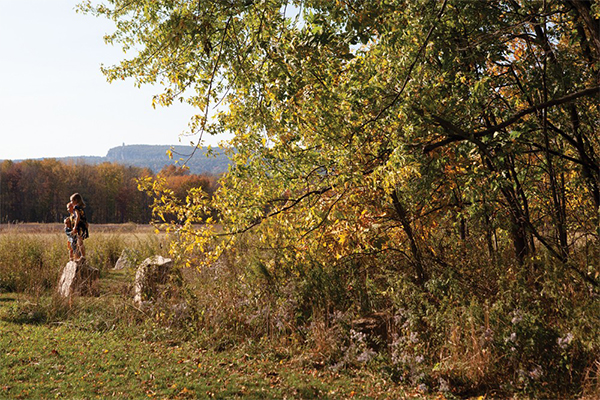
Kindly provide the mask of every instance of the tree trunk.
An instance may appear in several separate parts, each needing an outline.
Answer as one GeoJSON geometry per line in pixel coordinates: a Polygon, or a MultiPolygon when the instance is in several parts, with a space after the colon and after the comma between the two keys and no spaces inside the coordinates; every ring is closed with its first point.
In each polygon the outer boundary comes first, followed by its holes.
{"type": "Polygon", "coordinates": [[[591,7],[593,2],[588,0],[567,0],[577,11],[585,27],[588,32],[591,43],[596,52],[597,56],[600,57],[600,21],[594,18],[591,12],[591,7]]]}
{"type": "Polygon", "coordinates": [[[401,202],[395,190],[392,194],[393,205],[399,220],[408,238],[411,251],[414,259],[413,262],[415,270],[415,278],[417,283],[421,286],[423,286],[427,279],[423,264],[422,255],[417,245],[407,212],[404,206],[401,202]]]}

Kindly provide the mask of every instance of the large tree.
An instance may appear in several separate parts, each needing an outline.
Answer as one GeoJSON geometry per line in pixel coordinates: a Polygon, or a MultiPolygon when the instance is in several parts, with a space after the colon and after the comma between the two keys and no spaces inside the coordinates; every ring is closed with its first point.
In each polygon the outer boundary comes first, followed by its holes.
{"type": "MultiPolygon", "coordinates": [[[[115,20],[116,31],[106,37],[107,42],[123,45],[130,58],[104,70],[109,80],[132,78],[139,84],[160,84],[165,90],[154,98],[155,104],[168,105],[178,98],[198,107],[198,114],[191,122],[191,131],[199,135],[233,132],[230,144],[234,163],[210,205],[196,191],[179,209],[191,242],[204,250],[215,234],[195,232],[191,223],[204,216],[208,207],[217,208],[224,235],[233,238],[213,248],[219,251],[242,233],[253,231],[259,247],[278,249],[281,264],[296,272],[308,264],[329,265],[367,264],[384,253],[398,257],[400,268],[422,286],[440,265],[445,268],[461,262],[444,251],[461,246],[469,239],[479,241],[493,260],[504,250],[497,237],[508,237],[516,263],[523,265],[541,248],[592,284],[596,281],[570,260],[576,235],[598,239],[598,211],[600,204],[600,104],[599,100],[600,42],[598,3],[580,0],[485,0],[361,1],[283,0],[112,0],[82,4],[82,9],[115,20]],[[218,114],[208,118],[218,104],[218,114]]],[[[178,203],[163,196],[163,207],[171,213],[178,203]]]]}

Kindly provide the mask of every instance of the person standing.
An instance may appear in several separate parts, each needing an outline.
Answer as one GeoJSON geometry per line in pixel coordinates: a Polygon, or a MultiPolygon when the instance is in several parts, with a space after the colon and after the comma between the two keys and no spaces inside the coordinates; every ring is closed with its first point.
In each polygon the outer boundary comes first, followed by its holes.
{"type": "Polygon", "coordinates": [[[89,237],[88,223],[84,212],[85,204],[82,197],[79,193],[75,193],[69,198],[73,206],[73,230],[76,235],[77,252],[79,256],[75,261],[85,260],[85,247],[83,241],[89,237]]]}
{"type": "Polygon", "coordinates": [[[70,215],[64,220],[65,228],[64,226],[65,233],[68,237],[68,241],[69,257],[70,261],[74,261],[74,257],[77,250],[77,236],[73,229],[74,225],[73,223],[74,211],[74,207],[72,202],[67,203],[67,209],[70,215]]]}

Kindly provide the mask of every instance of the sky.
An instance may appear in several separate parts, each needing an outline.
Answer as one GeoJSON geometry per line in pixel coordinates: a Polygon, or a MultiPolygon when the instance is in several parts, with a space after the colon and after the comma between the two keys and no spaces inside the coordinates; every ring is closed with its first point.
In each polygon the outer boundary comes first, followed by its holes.
{"type": "MultiPolygon", "coordinates": [[[[178,103],[168,108],[151,106],[152,95],[159,92],[158,87],[136,88],[132,80],[108,83],[100,70],[100,64],[113,65],[126,56],[118,46],[105,45],[103,35],[114,31],[113,22],[75,12],[76,0],[0,0],[0,160],[76,156],[105,156],[109,149],[124,144],[189,144],[194,138],[179,136],[186,130],[188,122],[194,111],[190,106],[178,103]]],[[[224,138],[209,138],[204,144],[215,145],[224,138]]]]}

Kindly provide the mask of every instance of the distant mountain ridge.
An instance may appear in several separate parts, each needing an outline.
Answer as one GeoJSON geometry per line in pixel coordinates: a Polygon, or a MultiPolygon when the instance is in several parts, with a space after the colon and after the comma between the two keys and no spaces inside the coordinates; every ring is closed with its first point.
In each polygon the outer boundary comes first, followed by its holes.
{"type": "MultiPolygon", "coordinates": [[[[147,145],[125,145],[109,149],[106,157],[92,156],[79,156],[54,158],[60,161],[82,161],[89,164],[99,164],[105,162],[110,162],[130,166],[145,168],[150,168],[153,172],[157,173],[166,166],[175,164],[180,166],[182,162],[176,163],[180,158],[186,161],[193,149],[191,146],[147,145]],[[169,159],[166,151],[173,150],[173,158],[169,159]]],[[[210,157],[206,155],[208,150],[207,148],[199,148],[194,155],[186,164],[190,168],[190,172],[194,174],[221,174],[227,171],[230,161],[221,149],[212,149],[210,157]]]]}
{"type": "MultiPolygon", "coordinates": [[[[144,145],[123,145],[123,146],[111,148],[105,157],[105,161],[140,167],[148,167],[154,172],[158,172],[166,166],[174,164],[181,159],[185,162],[194,149],[190,146],[144,145]],[[173,158],[169,159],[167,153],[170,149],[173,153],[173,158]]],[[[208,148],[199,148],[186,164],[190,168],[190,172],[196,174],[206,173],[213,174],[220,174],[226,172],[230,161],[221,149],[212,149],[211,155],[207,156],[208,148]]],[[[181,161],[176,165],[181,165],[181,161]]]]}

